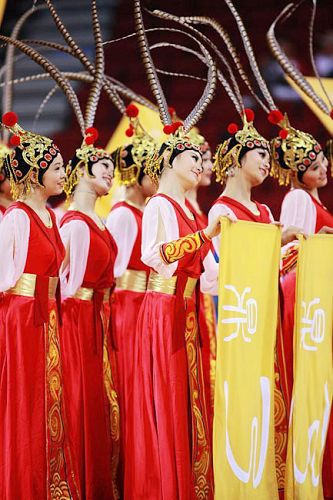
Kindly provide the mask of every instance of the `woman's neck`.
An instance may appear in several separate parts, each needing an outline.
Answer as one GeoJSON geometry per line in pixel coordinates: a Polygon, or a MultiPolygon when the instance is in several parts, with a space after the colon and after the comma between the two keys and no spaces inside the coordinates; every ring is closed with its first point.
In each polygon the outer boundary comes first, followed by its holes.
{"type": "Polygon", "coordinates": [[[226,186],[222,194],[223,196],[227,196],[236,200],[242,203],[252,203],[251,196],[251,186],[244,178],[238,177],[229,177],[226,186]]]}
{"type": "Polygon", "coordinates": [[[1,193],[0,194],[0,205],[4,207],[4,208],[8,208],[11,203],[12,203],[12,199],[8,197],[1,193]]]}
{"type": "Polygon", "coordinates": [[[36,188],[32,188],[32,189],[29,194],[26,198],[22,200],[25,203],[36,211],[41,211],[45,210],[48,197],[48,196],[43,188],[38,187],[36,188]]]}
{"type": "Polygon", "coordinates": [[[169,196],[179,203],[181,205],[185,206],[185,190],[179,183],[176,178],[170,176],[163,178],[163,174],[162,176],[159,185],[158,193],[164,194],[169,196]]]}
{"type": "Polygon", "coordinates": [[[195,188],[186,193],[186,197],[190,202],[193,207],[196,211],[196,212],[200,214],[201,212],[201,210],[199,204],[197,200],[197,196],[198,190],[199,189],[195,188]]]}
{"type": "Polygon", "coordinates": [[[72,207],[73,208],[84,213],[91,213],[89,214],[95,213],[95,205],[98,197],[95,191],[88,186],[80,186],[80,183],[76,188],[74,192],[72,207]]]}
{"type": "Polygon", "coordinates": [[[144,208],[145,204],[145,198],[139,185],[135,185],[126,188],[125,200],[130,202],[142,209],[144,208]]]}

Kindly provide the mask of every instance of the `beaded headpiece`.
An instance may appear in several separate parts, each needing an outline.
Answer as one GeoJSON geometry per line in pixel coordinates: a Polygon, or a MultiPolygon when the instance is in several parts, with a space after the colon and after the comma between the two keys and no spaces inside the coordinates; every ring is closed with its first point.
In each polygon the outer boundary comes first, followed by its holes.
{"type": "Polygon", "coordinates": [[[132,137],[132,143],[118,148],[111,154],[115,165],[116,172],[116,176],[121,185],[129,186],[140,183],[145,174],[144,170],[147,158],[152,155],[156,144],[155,140],[148,134],[141,124],[138,117],[139,113],[138,107],[131,103],[126,109],[126,115],[130,121],[129,126],[126,132],[127,137],[132,137]]]}
{"type": "Polygon", "coordinates": [[[317,158],[322,151],[322,147],[313,136],[308,133],[298,130],[291,126],[286,115],[282,123],[283,128],[280,132],[279,136],[271,140],[271,146],[272,162],[271,175],[279,180],[279,185],[289,185],[291,174],[294,171],[301,182],[303,176],[306,171],[317,158]]]}
{"type": "Polygon", "coordinates": [[[42,178],[45,173],[55,158],[60,153],[59,149],[50,138],[39,135],[25,130],[17,123],[18,119],[17,115],[11,111],[2,116],[2,125],[7,129],[14,134],[10,139],[10,144],[15,148],[5,157],[4,164],[6,174],[9,179],[12,195],[15,200],[22,196],[26,196],[31,191],[31,173],[36,172],[36,181],[39,186],[43,186],[42,178]]]}
{"type": "Polygon", "coordinates": [[[172,163],[177,156],[187,150],[193,150],[202,154],[200,146],[194,143],[189,136],[185,134],[182,126],[178,126],[177,130],[171,134],[167,140],[162,143],[160,147],[155,149],[152,155],[147,159],[146,164],[145,171],[156,184],[163,170],[166,167],[172,168],[172,163]]]}
{"type": "Polygon", "coordinates": [[[106,159],[113,161],[112,156],[102,148],[95,147],[94,144],[98,137],[98,132],[96,128],[91,127],[86,130],[86,136],[82,143],[81,147],[76,149],[75,154],[66,167],[66,181],[64,187],[64,191],[68,197],[71,195],[75,187],[78,183],[83,174],[84,169],[90,178],[94,178],[95,177],[92,171],[92,168],[95,163],[101,160],[106,159]]]}
{"type": "Polygon", "coordinates": [[[200,99],[183,122],[179,121],[173,122],[171,114],[155,67],[152,59],[150,46],[147,39],[142,16],[140,0],[134,0],[134,18],[136,31],[138,38],[141,55],[151,89],[156,101],[159,111],[161,120],[164,126],[163,130],[165,134],[169,136],[159,147],[156,147],[152,155],[147,159],[145,171],[156,183],[164,167],[168,166],[171,167],[174,159],[180,154],[187,150],[194,150],[200,152],[200,146],[193,143],[189,135],[190,130],[199,120],[213,97],[216,86],[216,67],[213,59],[208,50],[197,40],[195,40],[198,44],[208,66],[207,83],[200,99]]]}
{"type": "Polygon", "coordinates": [[[241,168],[240,159],[249,151],[257,148],[261,148],[269,151],[269,141],[259,134],[253,124],[254,115],[251,109],[246,109],[243,118],[243,127],[239,130],[236,124],[230,124],[228,127],[228,135],[217,148],[214,158],[213,170],[216,174],[216,178],[217,182],[224,183],[228,177],[229,169],[235,166],[241,168]]]}
{"type": "MultiPolygon", "coordinates": [[[[292,171],[296,173],[300,182],[305,172],[317,158],[323,148],[314,137],[308,133],[293,128],[289,123],[287,115],[277,123],[282,129],[277,137],[271,141],[273,161],[273,165],[271,173],[274,177],[278,178],[280,184],[289,184],[292,171]]],[[[288,58],[276,38],[275,31],[276,24],[280,21],[284,21],[294,13],[299,4],[290,4],[286,7],[282,11],[272,24],[267,34],[267,40],[273,56],[281,66],[284,71],[302,90],[324,113],[333,118],[332,102],[322,83],[321,79],[317,71],[313,54],[313,28],[315,16],[315,2],[314,2],[310,25],[310,36],[309,41],[310,59],[316,76],[326,96],[330,106],[317,94],[301,73],[288,58]]]]}

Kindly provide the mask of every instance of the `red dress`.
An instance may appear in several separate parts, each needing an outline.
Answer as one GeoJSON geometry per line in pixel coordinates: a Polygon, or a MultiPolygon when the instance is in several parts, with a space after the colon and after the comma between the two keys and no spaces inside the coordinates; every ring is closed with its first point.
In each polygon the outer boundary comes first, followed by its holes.
{"type": "MultiPolygon", "coordinates": [[[[133,379],[135,328],[141,305],[143,301],[146,289],[146,283],[149,272],[149,268],[141,260],[142,220],[143,212],[138,208],[123,201],[113,205],[112,212],[121,207],[128,209],[133,215],[135,219],[137,227],[137,235],[135,240],[125,276],[129,278],[125,285],[122,278],[117,280],[115,290],[113,294],[112,301],[113,331],[118,374],[118,392],[121,420],[121,437],[120,464],[121,474],[123,477],[127,461],[127,453],[131,453],[131,442],[126,447],[126,419],[129,395],[132,391],[133,379]],[[139,273],[141,278],[145,272],[145,284],[139,277],[139,284],[136,278],[139,273]],[[137,290],[142,287],[141,291],[137,290]]],[[[122,240],[118,245],[118,252],[122,251],[122,245],[126,245],[126,241],[122,240]]]]}
{"type": "MultiPolygon", "coordinates": [[[[128,416],[128,440],[131,444],[131,454],[126,469],[124,498],[136,500],[178,500],[209,499],[213,497],[212,484],[212,466],[208,424],[205,404],[204,389],[198,331],[196,297],[195,293],[189,298],[184,298],[184,287],[189,277],[198,279],[202,271],[202,261],[208,248],[202,247],[199,251],[186,255],[180,260],[176,271],[177,281],[176,294],[147,290],[137,321],[133,391],[128,416]]],[[[154,197],[164,197],[173,205],[179,228],[179,237],[185,236],[199,230],[196,221],[188,218],[180,205],[170,198],[161,194],[154,197]]]]}
{"type": "Polygon", "coordinates": [[[77,211],[68,211],[61,220],[61,227],[73,220],[83,221],[89,227],[90,243],[86,269],[81,287],[77,293],[93,289],[92,297],[88,298],[83,295],[79,298],[67,298],[63,303],[62,347],[63,353],[63,370],[65,382],[65,400],[69,408],[68,422],[74,461],[79,472],[79,479],[82,498],[92,500],[117,499],[117,474],[119,443],[119,409],[114,379],[115,369],[109,329],[110,310],[109,297],[104,301],[104,289],[109,289],[114,285],[113,270],[117,249],[112,237],[107,229],[102,230],[87,216],[77,211]]]}
{"type": "MultiPolygon", "coordinates": [[[[286,459],[287,445],[287,432],[288,428],[287,411],[287,404],[285,394],[285,373],[284,350],[282,334],[279,320],[278,324],[275,357],[275,364],[274,368],[275,374],[274,403],[275,437],[275,451],[277,478],[280,497],[283,495],[284,483],[284,475],[286,459]]],[[[239,220],[242,220],[268,224],[272,222],[271,216],[266,206],[254,201],[260,214],[256,215],[246,207],[237,201],[226,196],[220,196],[214,204],[222,204],[228,206],[239,220]]]]}
{"type": "MultiPolygon", "coordinates": [[[[282,327],[285,346],[288,390],[290,395],[292,394],[293,384],[293,341],[294,319],[295,296],[296,282],[296,270],[290,272],[282,279],[281,284],[283,295],[283,323],[282,327]]],[[[323,488],[325,498],[333,498],[333,412],[331,409],[331,417],[327,437],[323,463],[323,488]]],[[[316,223],[315,230],[316,234],[323,226],[333,227],[333,215],[320,202],[310,195],[316,210],[316,223]]]]}
{"type": "Polygon", "coordinates": [[[23,210],[30,219],[30,231],[27,257],[24,272],[37,275],[35,289],[29,296],[10,293],[5,293],[1,306],[2,326],[0,340],[0,500],[71,498],[78,498],[67,440],[67,433],[62,394],[62,370],[60,356],[58,321],[58,310],[55,298],[48,298],[49,277],[56,277],[65,254],[53,213],[49,210],[53,226],[48,229],[33,210],[23,203],[17,202],[8,209],[7,213],[16,208],[23,210]]]}
{"type": "MultiPolygon", "coordinates": [[[[199,327],[201,340],[202,340],[202,356],[203,372],[205,387],[205,395],[207,406],[207,410],[208,420],[211,427],[210,433],[212,430],[214,411],[215,374],[216,354],[216,315],[214,301],[212,296],[208,294],[200,293],[199,327]]],[[[196,219],[198,228],[201,229],[205,229],[208,225],[208,217],[203,212],[198,213],[187,199],[186,203],[196,219]]]]}

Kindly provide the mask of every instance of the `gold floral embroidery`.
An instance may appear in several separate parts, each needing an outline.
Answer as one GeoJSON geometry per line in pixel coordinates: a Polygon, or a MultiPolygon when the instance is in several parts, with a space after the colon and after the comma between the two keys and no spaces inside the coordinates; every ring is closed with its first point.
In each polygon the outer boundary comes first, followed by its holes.
{"type": "Polygon", "coordinates": [[[186,330],[185,334],[189,374],[190,396],[192,412],[192,455],[195,498],[202,500],[210,498],[211,494],[211,480],[210,475],[211,463],[211,457],[208,439],[208,428],[206,420],[204,396],[203,395],[203,382],[200,352],[198,344],[198,333],[196,316],[195,312],[191,312],[187,315],[186,324],[186,330]]]}
{"type": "Polygon", "coordinates": [[[103,330],[103,370],[105,391],[110,405],[110,422],[112,445],[112,457],[111,461],[112,473],[112,478],[113,496],[115,499],[120,498],[117,485],[117,474],[119,459],[120,435],[120,413],[117,393],[115,388],[109,356],[108,341],[108,323],[104,314],[102,312],[103,330]]]}
{"type": "Polygon", "coordinates": [[[160,250],[160,254],[163,261],[168,264],[172,263],[179,260],[184,257],[185,254],[193,253],[199,249],[207,239],[203,233],[203,231],[197,231],[197,232],[167,243],[161,245],[160,250]]]}
{"type": "Polygon", "coordinates": [[[62,380],[60,358],[60,353],[57,323],[57,316],[55,310],[51,310],[47,327],[47,368],[46,372],[47,394],[47,429],[49,456],[49,474],[49,493],[52,500],[60,500],[72,499],[69,486],[66,477],[66,468],[64,452],[64,432],[61,401],[62,399],[62,380]]]}
{"type": "Polygon", "coordinates": [[[216,366],[216,330],[215,315],[213,299],[209,294],[203,294],[204,314],[205,320],[207,327],[209,335],[210,355],[210,394],[211,398],[210,402],[212,410],[214,409],[215,378],[216,366]]]}

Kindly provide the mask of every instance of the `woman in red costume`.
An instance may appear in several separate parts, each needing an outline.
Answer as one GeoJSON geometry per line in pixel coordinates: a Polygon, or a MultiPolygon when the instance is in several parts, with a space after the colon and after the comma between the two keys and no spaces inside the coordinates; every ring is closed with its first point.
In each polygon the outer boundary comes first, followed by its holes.
{"type": "Polygon", "coordinates": [[[102,149],[94,147],[93,143],[97,135],[95,129],[90,129],[83,143],[67,166],[65,190],[66,194],[73,197],[70,207],[62,219],[60,232],[66,251],[61,275],[63,303],[62,345],[63,353],[63,370],[66,383],[64,395],[68,406],[68,425],[73,451],[73,459],[78,470],[81,493],[82,497],[88,499],[118,499],[117,484],[117,473],[119,446],[119,410],[117,396],[115,389],[115,368],[113,356],[113,347],[110,335],[110,298],[114,284],[113,270],[117,251],[116,245],[111,235],[94,210],[97,197],[107,194],[111,187],[114,166],[110,155],[102,149]]]}
{"type": "MultiPolygon", "coordinates": [[[[273,162],[272,175],[278,178],[281,184],[291,184],[291,189],[286,195],[282,204],[280,220],[285,227],[289,224],[297,225],[306,234],[322,233],[333,234],[333,216],[320,201],[318,190],[327,184],[327,172],[328,162],[320,145],[312,135],[295,129],[286,121],[284,125],[287,135],[284,139],[280,137],[273,140],[272,145],[273,162]]],[[[296,275],[296,267],[298,252],[298,243],[292,243],[284,249],[283,258],[281,286],[283,297],[283,320],[282,327],[285,346],[288,390],[291,396],[293,387],[293,342],[296,275]]],[[[331,411],[331,416],[327,438],[323,464],[323,485],[325,498],[333,498],[333,416],[331,411]]]]}
{"type": "MultiPolygon", "coordinates": [[[[128,440],[133,448],[125,468],[125,499],[148,500],[176,499],[185,500],[213,498],[212,460],[203,379],[197,316],[197,297],[199,280],[204,268],[202,287],[214,289],[217,285],[217,266],[209,249],[209,239],[219,231],[219,222],[215,221],[206,230],[200,230],[192,212],[187,208],[185,193],[198,184],[202,170],[202,160],[200,148],[192,143],[178,123],[172,125],[171,120],[155,69],[152,65],[142,22],[140,3],[135,1],[135,21],[147,73],[152,76],[152,87],[169,137],[146,163],[146,172],[154,179],[159,181],[158,193],[149,200],[144,212],[142,226],[142,260],[150,269],[147,289],[136,324],[135,353],[133,392],[128,411],[127,428],[128,440]]],[[[211,98],[210,91],[214,82],[210,81],[197,109],[184,121],[184,131],[189,130],[198,119],[211,98]]]]}
{"type": "Polygon", "coordinates": [[[204,230],[200,230],[195,218],[186,205],[185,192],[194,187],[198,183],[202,169],[202,161],[199,148],[188,139],[175,136],[162,145],[154,164],[147,167],[150,175],[160,176],[158,193],[148,203],[143,216],[142,249],[142,260],[150,269],[147,291],[137,321],[133,400],[134,422],[130,422],[128,441],[134,443],[132,450],[132,463],[126,467],[125,498],[149,499],[168,498],[193,499],[204,493],[204,498],[212,498],[212,469],[210,443],[201,361],[196,308],[196,288],[204,266],[207,270],[208,282],[212,288],[216,288],[216,264],[209,250],[209,239],[218,232],[219,223],[215,222],[204,230]]]}
{"type": "Polygon", "coordinates": [[[4,144],[0,144],[0,223],[6,210],[12,202],[12,199],[9,180],[7,179],[5,170],[4,166],[4,162],[5,156],[10,153],[10,149],[6,146],[4,144]]]}
{"type": "Polygon", "coordinates": [[[117,148],[112,155],[115,165],[117,178],[120,184],[126,188],[125,199],[115,204],[108,217],[106,224],[115,239],[118,249],[114,272],[116,279],[116,287],[112,297],[113,335],[116,351],[118,382],[118,392],[121,420],[120,473],[123,479],[127,459],[126,455],[132,452],[130,443],[126,447],[126,418],[129,395],[132,391],[134,355],[135,326],[147,286],[149,269],[141,259],[142,220],[146,199],[156,193],[156,187],[144,170],[145,161],[148,155],[152,153],[155,145],[154,140],[147,134],[138,121],[139,110],[133,103],[126,108],[126,113],[130,120],[130,125],[134,128],[129,128],[127,132],[134,133],[133,142],[129,145],[117,148]]]}
{"type": "MultiPolygon", "coordinates": [[[[205,385],[208,419],[212,430],[214,406],[215,374],[216,350],[216,315],[214,301],[213,297],[209,294],[200,293],[200,310],[199,317],[200,333],[202,341],[202,352],[203,372],[205,385]]],[[[200,208],[197,198],[199,188],[206,188],[211,185],[212,171],[212,155],[210,147],[208,143],[202,135],[194,129],[190,133],[191,140],[200,147],[202,154],[202,163],[203,169],[199,183],[197,187],[187,192],[186,197],[188,206],[194,214],[200,229],[204,229],[208,224],[208,217],[200,208]]]]}
{"type": "MultiPolygon", "coordinates": [[[[318,190],[327,184],[327,171],[328,163],[320,144],[312,135],[293,128],[286,117],[279,124],[282,128],[280,136],[272,141],[272,149],[273,163],[272,174],[279,179],[280,184],[291,184],[291,189],[286,195],[282,204],[280,220],[284,224],[296,224],[307,234],[322,233],[333,234],[333,216],[321,202],[318,190]]],[[[299,71],[293,65],[281,48],[275,34],[275,28],[278,22],[282,22],[293,14],[292,5],[285,9],[284,16],[279,15],[272,24],[267,35],[267,40],[273,55],[289,78],[297,84],[307,96],[324,113],[332,119],[332,108],[333,104],[325,90],[324,82],[321,81],[314,62],[312,45],[316,5],[314,2],[310,25],[311,38],[309,45],[314,73],[320,82],[322,88],[326,94],[327,100],[321,99],[322,95],[316,92],[299,71]]],[[[281,283],[283,298],[283,323],[282,327],[285,346],[289,393],[292,394],[293,382],[293,341],[296,274],[295,268],[297,263],[298,243],[289,245],[283,254],[281,283]]],[[[331,414],[325,448],[322,473],[323,492],[325,498],[333,499],[333,410],[331,414]]]]}
{"type": "MultiPolygon", "coordinates": [[[[254,117],[250,110],[246,110],[243,128],[232,134],[230,132],[235,132],[235,127],[229,126],[229,132],[225,139],[219,146],[216,153],[214,168],[218,181],[225,183],[225,187],[220,197],[216,200],[209,213],[209,221],[213,220],[218,216],[223,216],[227,215],[233,219],[267,224],[274,223],[274,219],[267,205],[261,204],[252,199],[252,189],[263,183],[270,173],[270,149],[269,142],[259,134],[251,122],[246,120],[254,117]]],[[[286,458],[287,428],[288,423],[286,405],[284,394],[284,368],[280,363],[282,348],[280,341],[281,336],[278,329],[276,348],[275,363],[275,383],[274,398],[275,420],[275,449],[277,477],[280,497],[283,497],[285,462],[286,458]]],[[[289,227],[282,232],[282,241],[283,245],[294,239],[298,229],[294,227],[289,227]]],[[[220,235],[212,240],[216,251],[219,255],[220,243],[220,235]]]]}
{"type": "Polygon", "coordinates": [[[63,395],[63,379],[61,363],[58,318],[59,295],[58,272],[65,253],[52,211],[46,207],[47,197],[62,193],[65,176],[61,154],[51,139],[25,131],[17,123],[17,116],[11,112],[3,116],[3,124],[15,134],[11,139],[14,149],[6,158],[5,166],[15,202],[6,212],[0,227],[0,290],[4,292],[1,305],[0,372],[0,500],[16,500],[20,498],[49,499],[59,497],[70,499],[78,497],[67,440],[68,435],[64,416],[63,395]]]}

